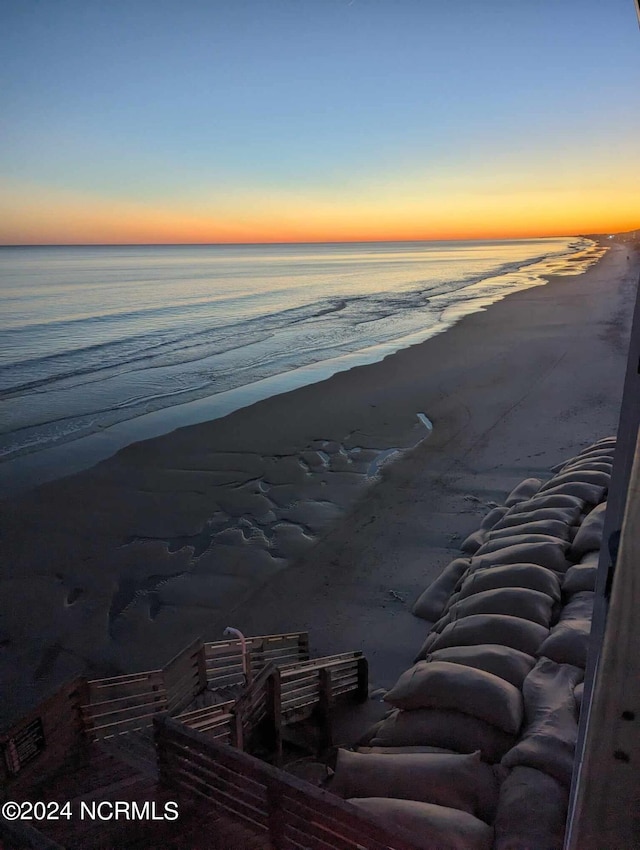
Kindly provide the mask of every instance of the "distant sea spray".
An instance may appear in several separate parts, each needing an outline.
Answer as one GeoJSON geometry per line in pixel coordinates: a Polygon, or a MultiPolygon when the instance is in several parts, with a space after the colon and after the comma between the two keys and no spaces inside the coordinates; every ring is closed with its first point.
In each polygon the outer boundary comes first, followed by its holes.
{"type": "MultiPolygon", "coordinates": [[[[250,245],[0,247],[0,466],[24,455],[51,453],[51,448],[109,430],[117,423],[137,421],[136,440],[146,435],[144,424],[152,411],[167,411],[165,431],[194,420],[188,402],[208,398],[206,418],[213,418],[266,395],[320,379],[350,366],[377,361],[387,354],[444,331],[462,316],[482,309],[511,292],[544,283],[547,276],[581,273],[598,259],[603,250],[587,238],[552,238],[509,241],[250,245]]],[[[157,415],[149,436],[164,429],[157,415]]]]}

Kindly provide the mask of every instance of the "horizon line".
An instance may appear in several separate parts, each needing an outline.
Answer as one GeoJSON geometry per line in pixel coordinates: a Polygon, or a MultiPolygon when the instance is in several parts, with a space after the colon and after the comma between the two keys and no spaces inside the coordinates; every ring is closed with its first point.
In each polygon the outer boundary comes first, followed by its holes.
{"type": "Polygon", "coordinates": [[[588,238],[612,235],[622,235],[636,232],[635,228],[628,231],[593,233],[544,234],[533,236],[521,236],[485,237],[469,239],[458,238],[436,239],[372,239],[350,240],[305,240],[283,241],[263,241],[245,242],[241,241],[221,242],[86,242],[0,243],[0,248],[23,248],[27,247],[40,248],[63,247],[175,247],[234,246],[283,245],[357,244],[404,243],[402,244],[429,242],[470,242],[523,241],[535,239],[588,238]]]}

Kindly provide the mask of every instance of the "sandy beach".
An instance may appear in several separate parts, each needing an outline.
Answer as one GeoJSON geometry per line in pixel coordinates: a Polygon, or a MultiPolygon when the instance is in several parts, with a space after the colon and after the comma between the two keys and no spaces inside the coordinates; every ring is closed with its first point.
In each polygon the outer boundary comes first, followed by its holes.
{"type": "Polygon", "coordinates": [[[219,639],[226,625],[253,635],[307,628],[314,654],[361,648],[369,659],[371,686],[389,687],[411,661],[425,634],[425,623],[409,614],[414,599],[451,559],[492,503],[501,503],[514,485],[528,476],[549,477],[551,466],[616,430],[640,257],[627,246],[616,244],[585,275],[552,278],[547,285],[515,293],[430,340],[397,353],[376,364],[355,368],[321,383],[274,397],[220,419],[130,446],[91,469],[1,503],[0,679],[10,687],[3,711],[9,717],[71,676],[147,669],[161,665],[192,638],[219,639]],[[434,426],[430,432],[418,415],[422,413],[434,426]]]}

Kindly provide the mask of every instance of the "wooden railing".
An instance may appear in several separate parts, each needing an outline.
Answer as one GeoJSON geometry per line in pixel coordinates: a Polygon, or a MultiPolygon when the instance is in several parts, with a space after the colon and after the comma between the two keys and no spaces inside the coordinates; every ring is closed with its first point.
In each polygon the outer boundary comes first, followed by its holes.
{"type": "MultiPolygon", "coordinates": [[[[239,670],[244,683],[241,644],[239,640],[204,643],[197,639],[161,669],[92,680],[81,678],[65,684],[51,697],[40,704],[0,735],[0,785],[13,787],[29,780],[33,773],[44,776],[58,768],[89,741],[97,741],[117,735],[151,728],[155,716],[159,713],[174,715],[184,712],[196,696],[207,688],[215,689],[233,681],[239,670]]],[[[231,719],[215,708],[198,709],[187,721],[189,725],[219,733],[242,748],[243,743],[242,724],[249,733],[258,726],[265,715],[268,673],[261,673],[273,664],[305,661],[309,656],[307,632],[247,638],[248,675],[258,686],[250,689],[242,700],[235,716],[231,719]]]]}
{"type": "Polygon", "coordinates": [[[350,652],[280,667],[271,689],[274,703],[271,712],[276,724],[273,739],[275,743],[274,764],[282,764],[282,726],[305,720],[314,716],[318,734],[316,748],[319,755],[333,746],[333,710],[338,701],[350,694],[358,701],[366,700],[368,693],[368,665],[361,652],[350,652]]]}
{"type": "Polygon", "coordinates": [[[88,681],[88,701],[81,709],[87,735],[92,740],[98,740],[126,732],[134,731],[151,726],[154,714],[168,711],[167,691],[162,669],[147,672],[88,681]]]}
{"type": "Polygon", "coordinates": [[[254,742],[255,734],[261,729],[268,713],[268,694],[270,690],[268,683],[276,673],[276,668],[269,663],[261,670],[234,705],[232,710],[238,719],[238,727],[240,731],[240,749],[251,748],[254,742]]]}
{"type": "Polygon", "coordinates": [[[217,744],[168,717],[154,719],[161,783],[186,800],[198,803],[214,815],[223,814],[250,829],[257,835],[268,836],[272,846],[289,850],[303,850],[310,847],[350,850],[416,850],[417,846],[403,830],[394,828],[393,833],[377,819],[365,815],[348,803],[329,793],[285,773],[235,748],[217,744]]]}
{"type": "Polygon", "coordinates": [[[286,723],[307,718],[310,712],[322,701],[331,704],[344,694],[356,691],[365,699],[367,692],[367,663],[361,652],[350,652],[280,667],[281,712],[286,723]]]}
{"type": "Polygon", "coordinates": [[[207,687],[207,680],[204,643],[198,639],[174,657],[163,669],[164,682],[167,693],[167,705],[169,714],[173,715],[190,705],[195,697],[207,687]]]}
{"type": "MultiPolygon", "coordinates": [[[[247,637],[246,642],[248,684],[268,663],[281,664],[309,659],[309,647],[308,632],[296,632],[286,634],[255,637],[247,637]]],[[[224,641],[204,643],[206,675],[210,689],[216,689],[245,683],[243,663],[242,644],[240,640],[235,639],[224,641]]]]}
{"type": "MultiPolygon", "coordinates": [[[[135,731],[151,727],[154,715],[160,712],[175,715],[191,704],[194,698],[208,687],[214,690],[236,683],[244,683],[241,641],[236,640],[207,643],[197,640],[176,656],[162,669],[140,673],[88,681],[88,699],[82,710],[85,726],[91,739],[98,740],[125,732],[135,731]]],[[[253,678],[270,663],[297,661],[308,658],[308,634],[294,633],[250,638],[246,640],[249,678],[253,678]]],[[[257,692],[251,696],[256,699],[257,692]]]]}
{"type": "Polygon", "coordinates": [[[239,722],[239,717],[232,710],[234,706],[234,701],[227,702],[197,709],[180,714],[175,717],[177,721],[219,743],[225,743],[242,748],[242,731],[239,722]]]}
{"type": "Polygon", "coordinates": [[[250,753],[258,743],[263,752],[268,752],[277,766],[282,763],[283,727],[315,716],[318,729],[317,749],[320,753],[332,746],[332,709],[343,696],[353,695],[359,702],[367,698],[368,672],[367,663],[361,652],[351,652],[322,658],[295,662],[276,667],[274,663],[267,663],[237,700],[225,704],[223,711],[214,714],[212,709],[203,709],[181,715],[176,719],[201,732],[206,732],[209,715],[216,720],[213,728],[223,730],[221,734],[230,743],[250,753]]]}

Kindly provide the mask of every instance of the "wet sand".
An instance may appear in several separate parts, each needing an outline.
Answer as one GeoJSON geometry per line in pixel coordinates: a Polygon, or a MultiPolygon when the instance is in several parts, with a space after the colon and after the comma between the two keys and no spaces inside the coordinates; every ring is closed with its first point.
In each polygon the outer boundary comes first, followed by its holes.
{"type": "Polygon", "coordinates": [[[626,351],[640,263],[637,253],[615,244],[597,265],[581,276],[552,278],[547,285],[511,295],[483,312],[466,317],[446,333],[368,366],[359,367],[317,384],[274,397],[220,419],[132,445],[96,467],[3,502],[0,534],[0,677],[9,687],[4,713],[9,716],[73,675],[123,672],[159,666],[196,635],[218,640],[227,624],[255,634],[308,628],[316,654],[362,648],[369,659],[372,685],[389,686],[410,663],[427,628],[409,613],[414,599],[448,562],[492,502],[502,502],[512,486],[528,476],[547,477],[551,466],[597,439],[615,432],[626,362],[626,351]],[[434,425],[431,433],[416,414],[423,413],[434,425]]]}

